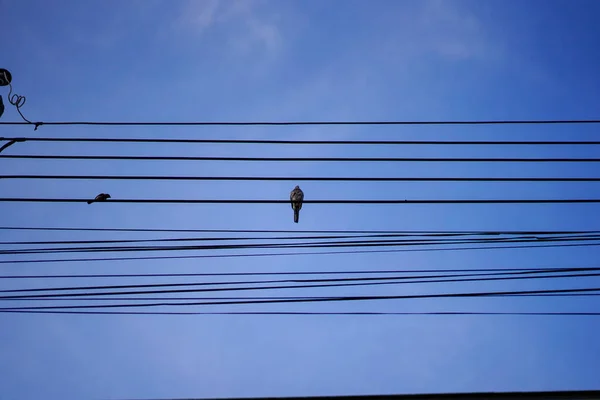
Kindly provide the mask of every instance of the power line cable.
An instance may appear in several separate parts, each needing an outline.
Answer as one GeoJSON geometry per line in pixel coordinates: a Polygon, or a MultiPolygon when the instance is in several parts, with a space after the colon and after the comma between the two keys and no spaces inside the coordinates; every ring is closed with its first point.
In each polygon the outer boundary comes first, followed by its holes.
{"type": "Polygon", "coordinates": [[[600,162],[600,158],[508,158],[456,157],[452,158],[444,157],[263,157],[219,156],[119,156],[97,155],[10,155],[2,154],[0,158],[27,159],[68,159],[73,160],[77,159],[84,160],[135,160],[158,161],[222,161],[231,162],[235,161],[246,162],[524,162],[547,163],[555,162],[558,163],[593,163],[600,162]]]}
{"type": "MultiPolygon", "coordinates": [[[[225,287],[194,289],[175,289],[153,290],[98,292],[68,293],[31,294],[19,295],[4,295],[0,296],[0,300],[25,298],[29,299],[74,298],[89,296],[109,296],[132,295],[163,294],[190,293],[218,292],[225,291],[244,291],[294,289],[345,287],[374,286],[389,285],[424,283],[435,283],[489,281],[506,280],[541,279],[548,279],[582,277],[593,277],[600,276],[600,273],[592,273],[588,274],[578,274],[542,276],[522,276],[483,278],[464,278],[445,280],[425,280],[405,282],[405,281],[368,282],[350,283],[326,283],[298,285],[258,286],[230,287],[225,287]]],[[[167,285],[172,287],[209,285],[211,284],[203,282],[196,284],[173,284],[167,285]]],[[[138,287],[155,287],[152,285],[124,285],[120,286],[114,286],[119,288],[138,287]]],[[[80,290],[76,288],[70,289],[67,288],[63,290],[80,290]]],[[[43,290],[55,290],[52,288],[48,288],[43,290]]],[[[110,288],[113,286],[108,286],[105,288],[110,288]]]]}
{"type": "Polygon", "coordinates": [[[57,278],[61,279],[70,278],[128,278],[151,277],[210,277],[233,276],[263,276],[270,275],[274,276],[287,275],[293,276],[300,275],[357,275],[415,273],[459,273],[500,272],[525,272],[529,271],[553,273],[562,272],[594,271],[600,269],[596,267],[555,267],[553,268],[484,268],[462,269],[435,269],[373,270],[317,271],[288,271],[256,272],[218,272],[196,273],[149,273],[127,274],[65,274],[43,275],[0,275],[0,279],[48,279],[57,278]]]}
{"type": "MultiPolygon", "coordinates": [[[[99,301],[103,302],[120,301],[192,301],[245,300],[276,300],[299,299],[317,299],[325,297],[313,296],[263,296],[241,297],[169,297],[165,296],[159,297],[154,297],[136,296],[134,297],[79,297],[75,299],[71,298],[29,298],[27,297],[15,299],[2,299],[0,301],[19,302],[26,301],[39,302],[47,304],[53,302],[70,302],[99,301]]],[[[535,294],[518,294],[504,295],[500,297],[528,298],[541,297],[557,297],[572,298],[595,297],[600,296],[600,292],[591,293],[590,291],[585,293],[557,293],[535,294]]]]}
{"type": "Polygon", "coordinates": [[[600,232],[588,230],[580,231],[556,231],[546,230],[538,231],[534,230],[500,231],[486,230],[488,231],[470,231],[466,230],[458,231],[396,230],[280,230],[230,229],[176,229],[154,228],[100,228],[78,227],[33,227],[11,226],[0,226],[0,230],[68,231],[95,231],[118,232],[164,232],[187,233],[281,233],[324,234],[386,234],[409,235],[413,236],[420,235],[486,235],[520,234],[527,235],[562,234],[596,234],[600,232]]]}
{"type": "Polygon", "coordinates": [[[132,175],[0,175],[0,179],[14,179],[27,180],[31,179],[42,180],[160,180],[183,181],[326,181],[349,182],[442,182],[600,182],[600,177],[289,177],[257,176],[166,176],[132,175]]]}
{"type": "Polygon", "coordinates": [[[543,244],[529,245],[507,246],[480,246],[440,248],[393,249],[391,250],[362,250],[340,251],[302,252],[272,253],[230,254],[226,254],[167,256],[148,256],[126,257],[75,258],[68,259],[40,259],[18,260],[1,260],[0,264],[46,263],[90,262],[101,261],[135,261],[139,260],[192,259],[215,258],[239,258],[254,257],[287,256],[326,255],[353,254],[387,253],[410,252],[449,251],[482,250],[509,249],[555,248],[570,247],[590,247],[600,246],[600,243],[578,243],[576,244],[543,244]]]}
{"type": "Polygon", "coordinates": [[[169,302],[128,304],[76,305],[42,306],[12,307],[0,308],[0,311],[29,310],[75,309],[116,308],[147,307],[180,306],[234,305],[265,304],[300,303],[334,302],[357,301],[390,300],[445,298],[471,298],[505,296],[532,294],[563,293],[574,293],[597,292],[600,288],[578,288],[574,289],[554,289],[510,291],[446,293],[426,294],[394,295],[347,296],[343,296],[276,300],[247,300],[223,301],[173,303],[169,302]]]}
{"type": "Polygon", "coordinates": [[[401,145],[600,145],[600,141],[478,141],[454,140],[450,141],[446,140],[442,141],[436,140],[284,140],[262,139],[199,139],[177,138],[100,138],[78,137],[69,138],[63,137],[0,137],[0,140],[10,141],[14,140],[18,141],[39,142],[89,142],[96,143],[100,142],[117,143],[160,143],[203,144],[262,144],[285,145],[401,145]]]}
{"type": "Polygon", "coordinates": [[[149,243],[172,242],[215,241],[239,241],[246,240],[250,241],[261,240],[314,240],[339,239],[412,238],[410,239],[396,239],[397,242],[413,242],[421,237],[434,238],[427,241],[430,242],[443,243],[449,241],[455,241],[457,237],[474,236],[484,236],[484,238],[468,237],[464,240],[471,240],[475,241],[482,240],[505,241],[530,238],[539,240],[558,239],[573,239],[577,238],[586,239],[591,238],[600,239],[599,233],[582,235],[572,234],[567,236],[561,235],[562,236],[540,234],[530,235],[522,235],[507,237],[495,237],[491,239],[485,236],[499,236],[497,234],[489,235],[462,234],[458,233],[448,234],[423,234],[419,235],[397,234],[346,235],[293,236],[258,236],[236,237],[207,237],[173,238],[132,239],[96,240],[70,240],[48,241],[0,241],[0,245],[50,245],[73,244],[108,244],[131,243],[149,243]]]}
{"type": "Polygon", "coordinates": [[[130,311],[68,311],[6,310],[0,309],[0,313],[29,314],[61,314],[84,315],[280,315],[293,315],[297,316],[302,315],[308,316],[310,315],[347,316],[351,315],[358,316],[415,316],[419,315],[454,316],[534,316],[600,316],[600,312],[451,312],[447,311],[439,312],[288,312],[284,311],[272,312],[254,312],[250,311],[238,312],[156,312],[130,311]]]}
{"type": "MultiPolygon", "coordinates": [[[[543,119],[537,120],[467,120],[413,121],[402,121],[398,120],[394,121],[318,121],[236,121],[220,121],[170,122],[164,121],[160,122],[156,121],[52,121],[36,122],[37,125],[71,126],[76,125],[109,126],[287,126],[326,125],[532,125],[549,124],[553,125],[560,124],[599,124],[600,120],[596,119],[563,119],[561,120],[543,119]]],[[[32,122],[9,122],[1,121],[0,125],[28,125],[32,122]]]]}
{"type": "MultiPolygon", "coordinates": [[[[542,204],[587,203],[600,203],[600,199],[588,198],[590,199],[373,199],[369,200],[361,199],[347,200],[349,199],[327,200],[304,200],[303,204],[542,204]]],[[[112,199],[101,202],[97,204],[118,203],[135,203],[158,204],[289,204],[289,200],[275,199],[161,199],[112,199]]],[[[0,198],[0,202],[35,202],[58,203],[87,203],[89,198],[80,199],[72,198],[0,198]]]]}
{"type": "MultiPolygon", "coordinates": [[[[403,276],[352,277],[335,278],[287,279],[278,279],[254,281],[235,281],[168,283],[136,284],[122,285],[80,286],[58,287],[31,288],[11,289],[0,290],[0,293],[10,293],[64,291],[91,290],[148,288],[165,287],[194,287],[196,286],[235,285],[271,284],[280,283],[315,283],[334,282],[387,281],[411,281],[406,283],[417,283],[458,282],[471,281],[471,279],[463,280],[464,279],[435,280],[442,278],[474,278],[473,281],[485,281],[489,279],[483,277],[497,277],[531,275],[535,276],[527,277],[523,279],[553,277],[557,277],[600,276],[600,274],[591,273],[589,269],[587,274],[571,274],[542,276],[541,274],[552,274],[556,272],[548,271],[521,271],[479,273],[403,276]]],[[[600,271],[599,267],[596,271],[600,271]]]]}
{"type": "Polygon", "coordinates": [[[515,239],[510,238],[490,239],[474,239],[447,241],[441,239],[435,240],[374,240],[352,241],[309,242],[287,243],[238,244],[222,244],[174,246],[140,246],[66,247],[0,250],[0,254],[8,255],[29,254],[46,254],[92,252],[128,252],[151,251],[175,251],[216,250],[246,249],[319,248],[366,247],[399,246],[426,246],[438,244],[444,244],[448,245],[476,243],[482,244],[493,243],[516,243],[582,241],[593,241],[600,240],[600,236],[590,236],[592,237],[550,238],[541,239],[537,238],[515,239]]]}

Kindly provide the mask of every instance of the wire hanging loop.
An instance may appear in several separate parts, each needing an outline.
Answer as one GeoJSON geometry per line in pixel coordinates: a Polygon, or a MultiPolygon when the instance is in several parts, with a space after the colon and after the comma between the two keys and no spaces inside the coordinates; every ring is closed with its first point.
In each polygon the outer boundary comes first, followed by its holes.
{"type": "Polygon", "coordinates": [[[5,69],[0,69],[3,76],[4,77],[0,76],[0,81],[4,86],[7,85],[9,86],[8,100],[11,105],[15,106],[19,114],[24,121],[35,126],[34,130],[37,130],[40,125],[44,124],[41,122],[33,122],[26,118],[21,111],[21,107],[23,107],[26,102],[26,97],[15,93],[13,93],[12,80],[10,73],[5,69]]]}

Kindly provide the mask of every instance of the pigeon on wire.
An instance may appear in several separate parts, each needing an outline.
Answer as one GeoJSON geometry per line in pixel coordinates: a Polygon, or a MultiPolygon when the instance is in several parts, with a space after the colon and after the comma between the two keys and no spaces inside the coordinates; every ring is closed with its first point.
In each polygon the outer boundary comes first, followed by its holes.
{"type": "Polygon", "coordinates": [[[87,204],[91,204],[94,202],[101,201],[105,201],[110,198],[111,198],[110,194],[104,193],[100,193],[92,200],[87,201],[87,204]]]}
{"type": "Polygon", "coordinates": [[[299,186],[297,186],[291,191],[290,196],[290,198],[291,206],[294,211],[294,222],[298,224],[300,210],[302,207],[302,203],[304,198],[304,194],[302,190],[301,190],[299,186]]]}

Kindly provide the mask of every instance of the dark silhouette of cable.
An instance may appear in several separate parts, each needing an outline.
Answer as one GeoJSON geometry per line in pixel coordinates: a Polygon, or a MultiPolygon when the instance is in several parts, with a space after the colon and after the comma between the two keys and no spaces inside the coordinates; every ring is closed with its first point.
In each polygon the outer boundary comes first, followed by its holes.
{"type": "MultiPolygon", "coordinates": [[[[0,301],[17,302],[26,301],[47,303],[56,302],[71,302],[98,301],[102,302],[121,301],[209,301],[232,300],[277,300],[300,299],[317,299],[326,297],[312,296],[276,296],[228,297],[168,297],[166,296],[156,297],[136,296],[134,297],[79,297],[75,299],[71,298],[34,298],[2,299],[0,301]]],[[[600,296],[600,292],[589,293],[557,293],[535,294],[518,294],[504,295],[500,297],[528,298],[537,297],[563,297],[567,298],[588,297],[596,297],[600,296]]]]}
{"type": "Polygon", "coordinates": [[[225,161],[229,162],[233,161],[254,162],[532,162],[541,163],[552,162],[569,163],[573,162],[580,163],[593,163],[600,162],[600,158],[488,158],[480,157],[476,158],[468,157],[253,157],[231,156],[118,156],[96,155],[9,155],[3,154],[0,157],[4,158],[27,159],[68,159],[73,160],[77,159],[84,160],[135,160],[158,161],[225,161]]]}
{"type": "Polygon", "coordinates": [[[99,261],[123,261],[179,259],[227,258],[265,257],[274,256],[288,256],[321,255],[358,254],[383,253],[414,252],[439,251],[489,250],[502,249],[520,249],[543,248],[582,247],[600,246],[600,243],[583,243],[569,244],[543,244],[529,245],[507,246],[480,246],[437,248],[390,249],[388,250],[361,250],[339,251],[303,252],[269,253],[238,254],[196,255],[168,256],[152,256],[118,257],[83,258],[59,259],[40,259],[18,260],[1,260],[0,264],[44,263],[90,262],[99,261]]]}
{"type": "Polygon", "coordinates": [[[557,234],[599,234],[600,231],[529,231],[522,230],[518,231],[470,231],[466,230],[460,231],[433,231],[419,230],[415,231],[405,230],[305,230],[259,230],[247,229],[243,230],[237,229],[176,229],[154,228],[106,228],[72,227],[36,227],[0,226],[0,230],[65,231],[92,231],[115,232],[163,232],[186,233],[274,233],[329,234],[388,234],[418,236],[451,235],[506,235],[511,234],[534,235],[557,234]]]}
{"type": "MultiPolygon", "coordinates": [[[[346,199],[330,200],[304,200],[303,203],[308,204],[547,204],[600,203],[600,199],[588,198],[590,199],[376,199],[366,200],[358,199],[350,200],[346,199]]],[[[277,199],[273,199],[269,200],[265,199],[115,199],[100,203],[102,205],[114,203],[135,203],[158,204],[289,204],[289,200],[277,199]]],[[[60,198],[8,198],[0,198],[0,202],[34,202],[57,203],[86,203],[90,199],[60,198]]]]}
{"type": "Polygon", "coordinates": [[[130,304],[76,305],[39,306],[11,307],[0,308],[0,311],[33,310],[77,309],[120,308],[143,307],[184,306],[231,305],[268,304],[301,303],[337,302],[356,301],[390,300],[444,298],[473,298],[503,296],[533,294],[560,293],[574,293],[597,292],[600,288],[578,288],[574,289],[556,289],[509,291],[469,292],[455,293],[417,294],[405,295],[382,295],[360,296],[344,296],[309,298],[288,299],[278,300],[247,300],[225,301],[193,302],[181,302],[177,303],[169,302],[145,303],[130,304]]]}
{"type": "Polygon", "coordinates": [[[135,239],[93,240],[70,240],[48,241],[0,241],[0,245],[54,245],[77,244],[110,244],[133,243],[143,243],[212,241],[239,241],[246,240],[250,241],[261,240],[315,240],[338,239],[380,239],[397,238],[394,240],[400,243],[405,242],[413,242],[424,237],[430,242],[443,243],[449,241],[454,241],[458,238],[466,237],[465,240],[470,240],[474,241],[483,240],[504,241],[520,239],[534,239],[539,240],[558,239],[589,238],[600,239],[599,233],[586,234],[580,235],[576,234],[562,235],[531,234],[496,237],[497,234],[489,235],[485,234],[481,235],[453,233],[445,234],[423,234],[419,235],[395,234],[343,235],[292,236],[278,236],[212,237],[170,238],[135,239]],[[471,236],[483,236],[482,238],[471,236]],[[492,239],[488,238],[493,235],[492,239]]]}
{"type": "Polygon", "coordinates": [[[253,312],[249,311],[241,312],[155,312],[131,311],[58,311],[24,310],[4,310],[0,309],[0,313],[31,314],[63,314],[86,315],[280,315],[306,315],[350,316],[349,315],[360,316],[410,316],[425,315],[448,316],[508,316],[600,316],[600,312],[450,312],[446,311],[442,312],[287,312],[283,311],[277,312],[253,312]]]}
{"type": "Polygon", "coordinates": [[[449,141],[429,140],[283,140],[261,139],[196,139],[170,138],[166,139],[148,138],[99,138],[77,137],[73,138],[55,137],[0,137],[0,140],[9,140],[40,142],[86,142],[141,143],[171,143],[194,144],[263,144],[286,145],[404,145],[600,145],[600,141],[475,141],[453,140],[449,141]]]}
{"type": "Polygon", "coordinates": [[[549,273],[587,271],[594,271],[600,269],[595,267],[567,267],[559,268],[555,267],[553,268],[486,268],[464,269],[430,269],[378,270],[312,271],[284,271],[262,272],[220,272],[198,273],[149,273],[127,274],[66,274],[44,275],[0,275],[0,279],[48,279],[57,278],[61,279],[70,278],[127,278],[150,277],[209,277],[232,276],[265,276],[269,275],[273,276],[322,275],[357,275],[390,274],[425,273],[468,273],[491,272],[545,272],[549,273]]]}
{"type": "Polygon", "coordinates": [[[24,140],[25,139],[13,138],[15,139],[8,140],[8,142],[4,144],[0,147],[0,153],[6,149],[7,148],[13,145],[18,142],[23,142],[24,140]]]}
{"type": "MultiPolygon", "coordinates": [[[[407,284],[473,282],[507,280],[540,279],[549,279],[583,277],[598,277],[600,273],[591,273],[587,274],[573,274],[542,276],[510,276],[483,278],[467,278],[405,281],[363,282],[353,282],[319,283],[299,285],[257,286],[202,288],[188,289],[144,290],[136,290],[101,292],[56,293],[13,295],[0,295],[0,300],[25,298],[29,299],[74,298],[89,296],[109,296],[132,295],[163,294],[192,293],[243,291],[294,289],[345,287],[374,286],[407,284]]],[[[212,285],[210,283],[203,282],[196,283],[141,285],[116,285],[101,287],[92,287],[84,290],[98,290],[116,288],[170,287],[183,287],[212,285]]],[[[86,287],[75,288],[49,288],[16,290],[7,292],[14,293],[21,293],[25,291],[37,291],[82,290],[86,287]]],[[[329,280],[321,280],[326,282],[329,280]]]]}
{"type": "Polygon", "coordinates": [[[482,238],[474,238],[461,240],[447,239],[425,240],[366,240],[354,241],[348,240],[344,241],[312,242],[280,243],[219,244],[199,245],[157,246],[124,246],[64,247],[0,250],[0,254],[8,255],[29,254],[47,254],[93,252],[129,252],[152,251],[178,251],[252,249],[283,249],[306,248],[333,248],[358,247],[417,246],[427,246],[439,244],[451,245],[475,243],[479,244],[500,243],[565,242],[574,241],[595,241],[600,240],[600,236],[591,236],[587,237],[568,237],[546,238],[541,239],[536,237],[530,238],[496,238],[492,239],[482,238]]]}
{"type": "MultiPolygon", "coordinates": [[[[144,243],[167,242],[213,241],[236,241],[247,240],[251,241],[258,240],[311,240],[363,238],[383,238],[406,237],[424,237],[420,235],[412,236],[414,235],[380,234],[374,234],[372,235],[330,235],[308,236],[260,236],[238,237],[203,237],[181,238],[166,238],[144,239],[125,239],[103,240],[72,240],[50,241],[1,241],[0,245],[48,245],[71,244],[103,244],[126,243],[144,243]]],[[[451,234],[447,237],[468,236],[473,235],[451,234]]],[[[426,237],[446,237],[446,235],[426,235],[426,237]]]]}
{"type": "MultiPolygon", "coordinates": [[[[104,126],[292,126],[296,125],[300,126],[313,125],[531,125],[550,124],[554,125],[559,124],[599,124],[600,120],[596,119],[570,119],[558,120],[543,119],[539,120],[467,120],[425,121],[403,121],[399,120],[393,121],[240,121],[236,122],[232,121],[192,121],[185,122],[181,121],[177,122],[157,121],[50,121],[38,122],[39,125],[46,125],[67,126],[71,125],[104,126]]],[[[31,123],[23,122],[7,122],[1,121],[0,125],[28,125],[31,123]]]]}
{"type": "Polygon", "coordinates": [[[47,180],[161,180],[184,181],[328,181],[351,182],[365,181],[366,182],[421,182],[600,182],[600,177],[284,177],[262,176],[156,176],[131,175],[0,175],[0,179],[19,179],[24,180],[28,179],[47,180]]]}
{"type": "MultiPolygon", "coordinates": [[[[493,277],[526,279],[574,277],[581,277],[600,276],[600,273],[592,273],[588,269],[585,274],[580,271],[576,274],[567,274],[550,271],[521,271],[455,274],[425,275],[394,276],[356,277],[328,278],[278,279],[246,281],[191,282],[179,283],[159,283],[145,284],[111,285],[79,286],[10,289],[0,290],[0,293],[47,292],[57,291],[104,290],[146,288],[181,287],[215,286],[268,284],[299,283],[357,282],[392,281],[409,281],[405,283],[427,283],[450,282],[482,281],[495,280],[493,277]],[[547,276],[541,274],[554,274],[547,276]]],[[[600,271],[599,267],[594,271],[600,271]]]]}

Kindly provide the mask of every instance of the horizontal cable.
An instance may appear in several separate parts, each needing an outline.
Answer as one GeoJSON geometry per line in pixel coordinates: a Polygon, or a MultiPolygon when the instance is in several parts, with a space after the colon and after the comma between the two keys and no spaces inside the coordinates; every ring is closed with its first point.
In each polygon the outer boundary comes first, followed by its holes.
{"type": "Polygon", "coordinates": [[[300,240],[350,239],[403,238],[408,239],[397,239],[399,242],[404,241],[409,242],[424,237],[437,242],[441,242],[453,240],[467,236],[483,236],[483,238],[466,238],[466,240],[488,240],[487,236],[493,236],[493,240],[504,240],[524,238],[533,238],[541,240],[549,239],[576,238],[583,238],[596,237],[600,232],[597,231],[590,234],[580,234],[570,233],[568,236],[543,233],[530,234],[513,236],[506,235],[490,234],[451,233],[445,234],[378,234],[362,235],[358,234],[350,235],[335,235],[301,236],[297,235],[291,236],[261,236],[229,237],[207,237],[173,238],[133,239],[89,240],[68,240],[46,241],[0,241],[0,245],[48,245],[71,244],[106,244],[129,243],[148,243],[171,242],[216,241],[238,241],[247,240],[251,241],[258,240],[300,240]]]}
{"type": "Polygon", "coordinates": [[[600,177],[275,177],[271,176],[267,177],[253,176],[201,176],[141,176],[137,175],[133,176],[121,175],[0,175],[0,179],[27,179],[50,180],[161,180],[184,181],[335,181],[346,182],[350,181],[409,182],[521,182],[600,182],[600,177]]]}
{"type": "Polygon", "coordinates": [[[305,248],[329,248],[362,247],[405,246],[427,246],[439,244],[450,245],[462,244],[517,243],[537,243],[585,241],[600,241],[600,236],[576,237],[538,238],[534,237],[500,238],[489,239],[485,238],[478,238],[459,240],[454,239],[422,240],[370,240],[348,241],[305,242],[287,243],[235,244],[184,245],[174,246],[113,246],[36,248],[0,250],[0,254],[8,254],[12,255],[23,254],[45,254],[91,252],[129,252],[152,251],[181,251],[251,249],[282,249],[305,248]]]}
{"type": "MultiPolygon", "coordinates": [[[[157,297],[136,296],[134,297],[119,297],[115,298],[97,297],[77,297],[76,299],[70,298],[31,298],[27,297],[15,299],[1,299],[1,301],[14,301],[19,302],[24,301],[41,302],[45,303],[58,301],[67,302],[100,301],[104,302],[115,301],[193,301],[244,300],[277,300],[300,299],[318,299],[327,297],[311,296],[255,296],[245,297],[241,296],[225,297],[204,296],[184,297],[161,296],[157,297]]],[[[571,298],[596,297],[600,296],[600,292],[587,292],[585,293],[560,293],[526,294],[518,294],[504,295],[500,297],[528,298],[537,297],[558,297],[571,298]]]]}
{"type": "MultiPolygon", "coordinates": [[[[107,126],[290,126],[297,125],[301,126],[306,125],[509,125],[524,124],[528,125],[533,124],[599,124],[600,120],[596,119],[576,119],[554,120],[545,120],[458,120],[436,121],[351,121],[240,121],[236,122],[230,121],[187,121],[189,122],[146,121],[42,121],[34,123],[39,126],[44,125],[84,125],[107,126]]],[[[9,122],[1,121],[0,125],[29,125],[32,123],[24,122],[9,122]]]]}
{"type": "MultiPolygon", "coordinates": [[[[294,283],[309,283],[305,285],[290,285],[247,287],[231,287],[200,289],[192,289],[191,292],[221,291],[256,290],[292,289],[357,286],[368,286],[433,283],[479,282],[505,280],[556,279],[565,278],[588,277],[599,277],[600,273],[581,273],[542,275],[550,272],[534,271],[526,271],[524,272],[517,272],[466,274],[451,274],[428,276],[408,276],[366,277],[314,279],[290,279],[251,281],[164,283],[119,285],[85,286],[31,288],[0,290],[0,293],[49,292],[57,292],[87,290],[103,290],[153,288],[191,287],[243,285],[294,283]]],[[[64,297],[92,295],[102,296],[106,295],[172,293],[179,293],[179,290],[152,290],[154,291],[128,292],[71,293],[58,293],[35,295],[16,295],[0,296],[0,299],[64,297]]]]}
{"type": "MultiPolygon", "coordinates": [[[[542,204],[579,203],[600,203],[600,199],[409,199],[397,199],[349,200],[314,200],[304,199],[303,204],[542,204]]],[[[112,199],[98,202],[95,204],[118,203],[139,203],[172,204],[289,204],[290,200],[244,199],[112,199]]],[[[36,202],[59,203],[86,203],[91,199],[87,198],[80,199],[70,198],[0,198],[0,202],[36,202]]]]}
{"type": "Polygon", "coordinates": [[[444,141],[430,140],[432,141],[420,140],[282,140],[260,139],[195,139],[171,138],[167,139],[147,138],[89,138],[77,137],[73,138],[55,137],[0,137],[0,140],[26,142],[24,141],[39,142],[97,142],[132,143],[171,143],[194,144],[262,144],[285,145],[600,145],[600,141],[468,141],[462,140],[444,141]]]}
{"type": "Polygon", "coordinates": [[[128,311],[52,311],[30,310],[8,310],[0,309],[0,313],[33,314],[63,314],[86,315],[280,315],[293,315],[297,316],[302,315],[308,316],[313,315],[346,316],[409,316],[425,315],[448,316],[469,316],[467,315],[478,316],[600,316],[600,312],[463,312],[459,311],[455,312],[450,312],[446,311],[440,312],[296,312],[288,312],[284,311],[272,312],[254,312],[250,311],[238,312],[176,312],[172,311],[158,312],[128,311]]]}
{"type": "Polygon", "coordinates": [[[334,302],[357,301],[390,300],[395,300],[445,298],[460,298],[499,297],[516,295],[535,294],[564,293],[574,293],[597,292],[600,288],[578,288],[576,289],[556,289],[534,290],[510,291],[482,292],[446,293],[426,294],[396,295],[345,296],[288,299],[278,300],[247,300],[225,301],[194,302],[178,303],[169,302],[151,303],[125,304],[81,305],[41,306],[17,307],[10,307],[0,308],[0,311],[23,310],[73,309],[117,308],[146,307],[181,306],[233,305],[262,304],[299,303],[334,302]]]}
{"type": "Polygon", "coordinates": [[[44,263],[90,262],[101,261],[123,261],[179,259],[227,258],[265,257],[278,256],[295,256],[318,255],[360,254],[381,253],[418,252],[447,251],[484,250],[507,249],[557,248],[568,247],[583,247],[600,246],[600,243],[577,243],[575,244],[548,244],[497,246],[479,246],[436,248],[422,248],[379,250],[361,250],[339,251],[303,252],[269,253],[236,254],[198,255],[166,256],[151,256],[117,257],[83,258],[59,259],[37,259],[15,260],[1,260],[0,264],[44,263]]]}
{"type": "Polygon", "coordinates": [[[546,162],[575,163],[579,162],[592,163],[600,162],[600,158],[467,158],[423,157],[246,157],[224,156],[118,156],[96,155],[15,155],[1,154],[0,158],[25,159],[71,159],[94,160],[136,160],[159,161],[232,161],[255,162],[535,162],[539,163],[546,162]]]}
{"type": "Polygon", "coordinates": [[[492,272],[545,272],[550,273],[584,271],[592,271],[600,269],[596,267],[568,267],[556,268],[491,268],[469,269],[418,269],[408,270],[367,270],[325,271],[287,271],[265,272],[245,272],[191,273],[153,273],[131,274],[70,274],[48,275],[0,275],[0,279],[19,279],[82,278],[127,278],[150,277],[206,277],[235,276],[261,276],[270,275],[274,276],[289,275],[293,276],[298,275],[357,275],[413,273],[447,273],[492,272]]]}
{"type": "Polygon", "coordinates": [[[50,231],[94,231],[117,232],[164,232],[187,233],[276,233],[329,234],[388,234],[418,236],[459,235],[508,235],[512,234],[531,235],[562,234],[598,234],[600,231],[528,231],[524,230],[510,231],[470,231],[466,230],[458,231],[437,231],[417,230],[413,231],[409,230],[308,230],[287,230],[219,229],[176,229],[154,228],[103,228],[69,227],[31,227],[9,226],[0,226],[0,230],[50,231]]]}
{"type": "MultiPolygon", "coordinates": [[[[539,276],[546,276],[540,274],[559,274],[565,272],[543,271],[509,271],[505,272],[494,272],[453,274],[449,273],[434,275],[382,276],[327,278],[279,279],[255,281],[238,281],[204,282],[164,283],[117,285],[87,286],[51,287],[37,288],[14,289],[0,290],[0,293],[10,293],[33,292],[87,290],[120,289],[124,289],[158,287],[174,287],[228,285],[241,285],[283,283],[304,283],[343,282],[393,280],[406,280],[431,279],[436,283],[435,279],[450,278],[468,278],[477,277],[477,280],[488,280],[484,277],[531,275],[535,278],[539,276]]],[[[576,272],[590,272],[591,270],[586,271],[573,271],[576,272]]],[[[571,277],[573,274],[567,274],[566,277],[571,277]]],[[[561,277],[562,275],[549,275],[561,277]]],[[[596,269],[593,271],[599,271],[600,269],[596,269]]]]}

